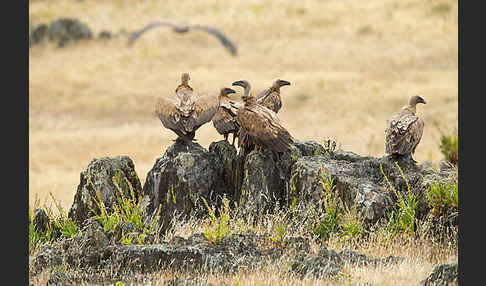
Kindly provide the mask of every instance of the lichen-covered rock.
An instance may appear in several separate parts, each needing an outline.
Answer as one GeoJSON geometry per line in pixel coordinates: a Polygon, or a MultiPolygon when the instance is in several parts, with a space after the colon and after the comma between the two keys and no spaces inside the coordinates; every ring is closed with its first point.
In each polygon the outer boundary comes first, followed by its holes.
{"type": "Polygon", "coordinates": [[[49,221],[49,218],[47,214],[44,209],[35,209],[34,213],[33,224],[36,231],[44,233],[47,229],[47,225],[49,221]]]}
{"type": "Polygon", "coordinates": [[[135,171],[134,163],[128,156],[117,156],[112,158],[106,157],[92,160],[85,171],[80,174],[80,181],[75,194],[73,204],[68,215],[79,227],[87,219],[95,215],[99,214],[98,199],[98,194],[95,192],[98,191],[100,198],[109,213],[113,212],[113,204],[117,203],[117,199],[120,195],[120,188],[126,198],[132,198],[130,187],[133,189],[134,200],[137,201],[142,191],[141,183],[135,171]],[[118,188],[114,183],[114,180],[118,184],[118,188]]]}
{"type": "Polygon", "coordinates": [[[364,215],[365,223],[372,224],[384,217],[386,212],[391,209],[397,198],[392,188],[403,194],[408,192],[408,185],[418,201],[416,217],[421,217],[426,214],[428,209],[426,201],[425,191],[433,180],[441,175],[428,169],[421,168],[409,160],[403,159],[395,160],[389,156],[378,158],[366,156],[360,156],[354,153],[340,150],[328,152],[324,155],[299,157],[291,169],[291,173],[289,182],[291,192],[286,196],[291,199],[295,197],[298,202],[308,202],[315,206],[322,199],[324,192],[322,184],[328,175],[332,178],[335,189],[341,199],[348,207],[355,206],[364,215]]]}
{"type": "Polygon", "coordinates": [[[147,174],[145,183],[143,187],[143,197],[141,205],[144,216],[147,221],[152,221],[160,206],[160,219],[161,231],[164,232],[169,226],[174,216],[178,215],[182,219],[188,216],[199,216],[205,212],[206,208],[202,201],[203,197],[210,205],[215,204],[222,196],[227,191],[232,187],[225,180],[223,176],[223,164],[218,156],[214,153],[206,151],[199,143],[177,141],[167,149],[163,156],[157,159],[153,167],[147,174]]]}
{"type": "Polygon", "coordinates": [[[426,279],[422,280],[420,284],[426,286],[439,286],[454,285],[458,285],[458,262],[454,262],[449,264],[442,264],[435,267],[430,275],[426,279]]]}
{"type": "Polygon", "coordinates": [[[390,256],[383,258],[370,258],[363,254],[358,253],[349,249],[343,249],[339,254],[340,258],[344,261],[351,264],[364,265],[362,266],[369,265],[378,266],[382,266],[390,264],[395,264],[399,263],[403,261],[403,257],[394,256],[390,256]]]}
{"type": "Polygon", "coordinates": [[[291,266],[291,271],[299,274],[301,279],[305,278],[307,276],[312,276],[315,278],[320,278],[332,276],[337,275],[341,271],[342,267],[334,262],[330,259],[319,255],[313,256],[309,255],[305,252],[301,250],[295,257],[293,262],[291,266]]]}
{"type": "Polygon", "coordinates": [[[282,206],[285,202],[285,197],[286,191],[289,187],[288,182],[292,166],[302,154],[298,147],[292,146],[290,152],[282,153],[276,153],[269,150],[258,151],[254,150],[247,154],[244,160],[243,171],[243,179],[239,201],[241,212],[247,215],[260,216],[265,213],[272,212],[278,206],[282,206]]]}

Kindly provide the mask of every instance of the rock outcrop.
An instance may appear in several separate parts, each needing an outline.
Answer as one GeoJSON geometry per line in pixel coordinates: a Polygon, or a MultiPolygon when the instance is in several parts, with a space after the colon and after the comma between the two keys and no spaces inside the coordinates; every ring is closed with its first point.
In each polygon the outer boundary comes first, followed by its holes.
{"type": "Polygon", "coordinates": [[[88,26],[77,19],[67,18],[60,18],[52,21],[49,25],[45,24],[40,24],[33,29],[30,36],[30,45],[37,44],[41,42],[47,40],[59,43],[58,44],[58,47],[62,47],[66,45],[69,41],[76,41],[84,39],[90,39],[93,37],[93,33],[88,26]]]}
{"type": "Polygon", "coordinates": [[[205,212],[206,208],[203,199],[210,205],[216,204],[228,192],[230,196],[235,188],[234,168],[237,164],[236,151],[233,146],[224,141],[213,143],[209,152],[197,143],[177,141],[167,149],[163,156],[157,159],[152,169],[148,172],[143,189],[143,197],[141,205],[144,214],[148,221],[152,221],[160,208],[159,222],[163,232],[168,228],[173,217],[178,216],[181,220],[191,215],[198,216],[205,212]]]}
{"type": "Polygon", "coordinates": [[[80,182],[76,191],[73,203],[68,215],[77,225],[82,225],[85,220],[95,215],[99,214],[100,208],[97,206],[100,198],[109,213],[113,211],[113,206],[117,201],[121,190],[126,198],[130,198],[138,202],[142,189],[141,184],[135,169],[133,161],[127,156],[117,156],[112,158],[106,157],[92,160],[85,171],[80,174],[80,182]],[[133,194],[131,192],[132,188],[133,194]]]}

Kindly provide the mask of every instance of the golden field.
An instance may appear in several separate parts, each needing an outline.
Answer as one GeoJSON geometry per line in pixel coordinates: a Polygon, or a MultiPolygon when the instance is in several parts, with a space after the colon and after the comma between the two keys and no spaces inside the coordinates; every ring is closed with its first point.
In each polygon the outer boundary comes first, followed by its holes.
{"type": "MultiPolygon", "coordinates": [[[[164,127],[152,113],[157,96],[173,96],[182,71],[191,73],[190,85],[200,94],[217,94],[220,88],[240,79],[249,79],[255,92],[267,87],[277,78],[288,80],[293,85],[282,88],[283,106],[279,114],[282,123],[296,139],[322,142],[330,137],[340,143],[342,149],[365,155],[384,156],[384,132],[386,121],[406,103],[411,95],[420,94],[428,103],[417,107],[426,124],[423,137],[414,157],[420,163],[430,159],[436,166],[442,158],[439,148],[440,129],[449,133],[458,127],[458,1],[415,0],[323,1],[314,0],[292,1],[134,1],[75,1],[54,0],[50,1],[29,1],[29,20],[32,25],[49,22],[60,17],[73,17],[88,25],[96,36],[102,29],[117,34],[121,30],[133,31],[155,20],[166,20],[213,26],[222,30],[238,46],[238,57],[232,57],[214,37],[199,31],[177,34],[164,27],[147,32],[131,48],[127,47],[127,37],[122,35],[106,41],[95,40],[72,43],[61,49],[51,42],[29,48],[29,197],[31,207],[36,197],[43,201],[48,199],[50,191],[66,210],[70,209],[80,174],[93,158],[127,154],[132,160],[143,185],[147,172],[176,136],[164,127]]],[[[209,143],[222,139],[210,123],[198,129],[196,137],[201,145],[207,148],[209,143]]],[[[240,95],[242,88],[234,87],[240,95]]]]}

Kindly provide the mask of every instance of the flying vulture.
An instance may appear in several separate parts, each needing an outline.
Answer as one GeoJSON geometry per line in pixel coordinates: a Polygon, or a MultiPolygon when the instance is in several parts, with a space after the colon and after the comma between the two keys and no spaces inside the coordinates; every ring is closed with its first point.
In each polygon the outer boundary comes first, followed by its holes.
{"type": "Polygon", "coordinates": [[[244,80],[232,82],[232,86],[240,86],[244,88],[244,93],[242,97],[244,104],[242,108],[237,109],[236,113],[238,122],[240,125],[240,133],[238,142],[240,146],[249,138],[255,145],[258,150],[262,148],[271,150],[275,152],[284,152],[289,151],[290,147],[294,144],[294,139],[288,131],[281,125],[276,113],[269,109],[259,104],[257,104],[256,99],[250,92],[251,86],[248,81],[244,80]]]}
{"type": "Polygon", "coordinates": [[[132,33],[128,41],[128,45],[130,46],[145,32],[154,28],[162,26],[171,27],[174,32],[179,33],[185,33],[192,29],[199,30],[206,32],[216,37],[223,45],[233,56],[237,56],[237,49],[235,45],[230,41],[226,35],[225,35],[219,30],[215,28],[201,25],[179,25],[169,22],[156,21],[156,22],[151,23],[140,29],[132,33]]]}
{"type": "Polygon", "coordinates": [[[283,80],[279,79],[275,80],[270,88],[264,90],[257,95],[257,103],[258,103],[272,110],[276,113],[278,113],[278,112],[282,106],[282,103],[280,93],[280,87],[291,84],[290,82],[283,80]]]}
{"type": "Polygon", "coordinates": [[[421,103],[426,104],[425,100],[419,96],[412,96],[409,101],[408,105],[404,106],[400,112],[392,117],[388,123],[388,126],[385,131],[385,139],[386,153],[395,156],[406,156],[413,160],[411,155],[414,154],[415,150],[421,139],[424,126],[423,120],[416,116],[416,104],[421,103]]]}
{"type": "Polygon", "coordinates": [[[218,109],[219,103],[217,97],[209,95],[205,96],[198,96],[188,84],[190,78],[188,73],[183,73],[181,77],[181,83],[175,90],[176,96],[171,99],[164,97],[159,98],[155,107],[155,113],[161,121],[164,127],[173,131],[178,135],[176,140],[189,141],[195,141],[194,137],[197,129],[204,124],[210,121],[218,109]]]}
{"type": "Polygon", "coordinates": [[[236,102],[230,99],[228,95],[235,92],[233,89],[224,87],[220,90],[219,101],[219,106],[218,110],[212,119],[213,124],[218,133],[224,136],[224,138],[227,142],[229,134],[233,134],[233,139],[232,144],[234,147],[235,139],[237,136],[239,129],[239,124],[236,118],[236,113],[238,108],[243,106],[240,102],[236,102]]]}

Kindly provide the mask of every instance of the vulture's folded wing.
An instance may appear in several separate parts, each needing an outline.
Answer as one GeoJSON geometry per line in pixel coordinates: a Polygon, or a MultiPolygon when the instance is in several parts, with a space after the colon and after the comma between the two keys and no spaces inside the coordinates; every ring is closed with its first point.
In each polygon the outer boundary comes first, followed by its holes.
{"type": "Polygon", "coordinates": [[[403,112],[398,115],[393,117],[389,122],[389,126],[386,130],[386,149],[387,153],[391,154],[396,153],[404,155],[412,153],[415,149],[421,138],[424,126],[423,121],[419,119],[416,115],[407,112],[403,112]]]}

